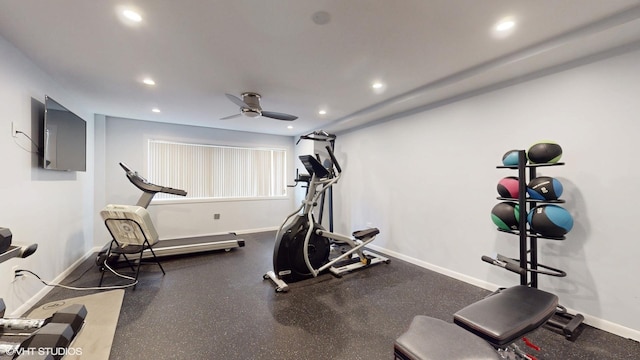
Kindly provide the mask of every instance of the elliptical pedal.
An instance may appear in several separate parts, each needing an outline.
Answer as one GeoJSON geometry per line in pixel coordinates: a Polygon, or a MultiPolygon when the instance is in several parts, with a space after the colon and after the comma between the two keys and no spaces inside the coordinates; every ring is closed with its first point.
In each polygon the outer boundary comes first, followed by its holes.
{"type": "Polygon", "coordinates": [[[383,262],[387,264],[391,263],[389,258],[364,250],[363,253],[363,260],[358,256],[353,256],[352,258],[338,262],[335,266],[330,267],[329,269],[332,274],[337,277],[341,277],[343,273],[351,272],[358,269],[368,267],[375,264],[383,262]]]}

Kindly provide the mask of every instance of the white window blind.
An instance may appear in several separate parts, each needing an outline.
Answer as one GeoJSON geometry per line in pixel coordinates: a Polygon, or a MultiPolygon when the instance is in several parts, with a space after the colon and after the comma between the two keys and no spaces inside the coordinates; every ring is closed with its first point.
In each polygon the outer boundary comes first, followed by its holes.
{"type": "MultiPolygon", "coordinates": [[[[183,143],[153,140],[149,140],[148,147],[148,178],[150,182],[181,189],[187,190],[187,198],[205,199],[210,198],[218,199],[231,198],[258,198],[281,197],[286,195],[286,150],[282,149],[256,148],[246,148],[183,143]]],[[[176,196],[165,194],[157,194],[156,198],[160,199],[175,198],[176,196]]]]}

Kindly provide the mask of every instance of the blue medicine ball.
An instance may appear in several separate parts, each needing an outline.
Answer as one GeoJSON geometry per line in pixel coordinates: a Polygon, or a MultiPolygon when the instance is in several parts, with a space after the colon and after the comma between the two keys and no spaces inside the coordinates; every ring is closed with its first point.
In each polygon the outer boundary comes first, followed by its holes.
{"type": "Polygon", "coordinates": [[[504,166],[517,166],[518,164],[519,157],[518,152],[518,150],[510,150],[503,155],[502,160],[504,166]]]}
{"type": "Polygon", "coordinates": [[[527,186],[527,193],[531,199],[542,200],[557,200],[561,196],[563,191],[563,187],[561,183],[556,179],[551,177],[545,176],[541,176],[535,178],[531,180],[527,186]]]}
{"type": "Polygon", "coordinates": [[[562,237],[572,229],[573,225],[573,219],[570,213],[565,209],[556,205],[545,204],[534,207],[528,214],[527,220],[532,230],[540,235],[550,237],[562,237]]]}
{"type": "Polygon", "coordinates": [[[501,229],[506,230],[517,230],[519,226],[519,207],[517,203],[511,202],[500,202],[494,206],[492,210],[491,215],[492,220],[496,226],[501,229]]]}

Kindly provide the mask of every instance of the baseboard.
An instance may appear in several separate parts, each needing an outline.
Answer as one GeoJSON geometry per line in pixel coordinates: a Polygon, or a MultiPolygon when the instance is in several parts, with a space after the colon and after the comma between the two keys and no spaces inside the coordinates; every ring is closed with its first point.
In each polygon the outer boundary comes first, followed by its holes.
{"type": "Polygon", "coordinates": [[[367,247],[393,257],[400,259],[404,261],[427,269],[476,286],[491,291],[495,291],[501,286],[488,282],[460,273],[411,257],[394,251],[390,250],[371,244],[370,243],[367,247]]]}
{"type": "MultiPolygon", "coordinates": [[[[476,286],[490,291],[494,291],[500,287],[498,285],[465,275],[418,259],[390,250],[371,244],[367,246],[371,249],[407,262],[427,269],[450,277],[476,286]]],[[[585,313],[571,308],[567,308],[568,313],[573,314],[581,313],[584,317],[584,323],[593,327],[616,335],[625,338],[637,341],[640,341],[640,331],[623,326],[585,313]]]]}
{"type": "MultiPolygon", "coordinates": [[[[234,231],[224,232],[210,233],[204,234],[192,235],[181,237],[161,238],[160,241],[185,239],[202,237],[211,236],[223,236],[231,234],[235,234],[237,235],[257,233],[271,231],[276,231],[280,228],[277,226],[275,227],[266,227],[262,228],[246,229],[234,231]]],[[[99,248],[100,251],[103,248],[99,248]]]]}
{"type": "Polygon", "coordinates": [[[584,317],[584,323],[589,325],[593,327],[616,335],[625,338],[637,341],[640,341],[640,331],[623,326],[619,324],[615,323],[602,319],[596,317],[567,307],[567,311],[571,314],[581,313],[584,317]]]}
{"type": "Polygon", "coordinates": [[[271,231],[277,231],[279,228],[279,226],[274,226],[276,227],[268,227],[260,228],[245,230],[236,231],[235,233],[238,234],[244,234],[257,233],[271,231]]]}
{"type": "MultiPolygon", "coordinates": [[[[38,292],[11,313],[10,317],[18,317],[23,315],[37,303],[45,297],[54,288],[50,286],[45,286],[38,292]]],[[[88,252],[72,264],[55,278],[50,283],[58,283],[63,280],[86,260],[91,256],[97,251],[99,251],[102,247],[94,247],[88,252]]]]}

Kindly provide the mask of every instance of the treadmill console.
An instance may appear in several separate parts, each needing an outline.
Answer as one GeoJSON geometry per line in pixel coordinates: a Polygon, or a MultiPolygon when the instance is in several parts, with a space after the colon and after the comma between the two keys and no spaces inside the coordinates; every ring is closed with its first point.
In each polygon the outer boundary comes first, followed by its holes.
{"type": "Polygon", "coordinates": [[[161,186],[149,182],[135,171],[131,169],[125,164],[121,162],[120,165],[125,171],[128,179],[139,189],[146,193],[165,193],[182,196],[186,196],[187,192],[184,190],[161,186]]]}

